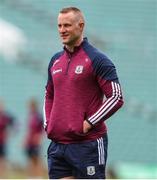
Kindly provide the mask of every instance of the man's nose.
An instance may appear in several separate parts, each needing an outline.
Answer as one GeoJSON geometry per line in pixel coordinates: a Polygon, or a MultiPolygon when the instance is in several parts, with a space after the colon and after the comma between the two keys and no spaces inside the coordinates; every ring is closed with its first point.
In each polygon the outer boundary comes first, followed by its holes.
{"type": "Polygon", "coordinates": [[[59,29],[59,31],[62,33],[66,31],[64,30],[66,30],[64,26],[61,26],[59,29]]]}

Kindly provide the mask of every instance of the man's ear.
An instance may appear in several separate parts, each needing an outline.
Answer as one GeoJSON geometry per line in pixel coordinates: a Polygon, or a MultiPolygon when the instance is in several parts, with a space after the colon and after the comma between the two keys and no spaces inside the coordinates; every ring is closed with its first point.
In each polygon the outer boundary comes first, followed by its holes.
{"type": "Polygon", "coordinates": [[[82,31],[83,31],[84,27],[84,23],[82,22],[80,22],[79,25],[82,31]]]}

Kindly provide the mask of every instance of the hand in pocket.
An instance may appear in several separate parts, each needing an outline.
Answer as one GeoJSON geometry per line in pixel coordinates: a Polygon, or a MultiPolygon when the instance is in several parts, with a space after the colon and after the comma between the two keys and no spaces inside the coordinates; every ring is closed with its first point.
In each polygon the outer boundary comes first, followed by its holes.
{"type": "Polygon", "coordinates": [[[92,126],[88,121],[84,120],[83,125],[83,133],[88,133],[89,131],[92,127],[92,126]]]}

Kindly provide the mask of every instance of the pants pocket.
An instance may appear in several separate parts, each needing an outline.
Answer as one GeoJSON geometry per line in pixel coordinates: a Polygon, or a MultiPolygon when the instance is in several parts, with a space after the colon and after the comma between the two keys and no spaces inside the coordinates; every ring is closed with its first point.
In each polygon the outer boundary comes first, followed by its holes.
{"type": "Polygon", "coordinates": [[[51,141],[50,145],[48,147],[47,151],[47,155],[50,156],[53,152],[54,151],[56,150],[56,143],[55,142],[51,141]]]}

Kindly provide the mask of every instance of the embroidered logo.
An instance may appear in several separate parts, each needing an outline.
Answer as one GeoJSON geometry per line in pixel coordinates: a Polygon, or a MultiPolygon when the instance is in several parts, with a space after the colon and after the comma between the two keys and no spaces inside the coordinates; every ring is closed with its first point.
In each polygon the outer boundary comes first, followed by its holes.
{"type": "Polygon", "coordinates": [[[88,166],[87,169],[87,175],[91,175],[91,176],[95,174],[95,167],[93,166],[88,166]]]}
{"type": "Polygon", "coordinates": [[[88,58],[87,59],[86,57],[85,62],[88,62],[88,58]]]}
{"type": "Polygon", "coordinates": [[[75,73],[77,74],[81,74],[83,71],[83,66],[82,65],[78,65],[77,67],[76,65],[75,73]]]}
{"type": "Polygon", "coordinates": [[[52,75],[53,73],[53,75],[57,73],[62,72],[62,69],[56,69],[58,70],[53,70],[52,75]]]}

